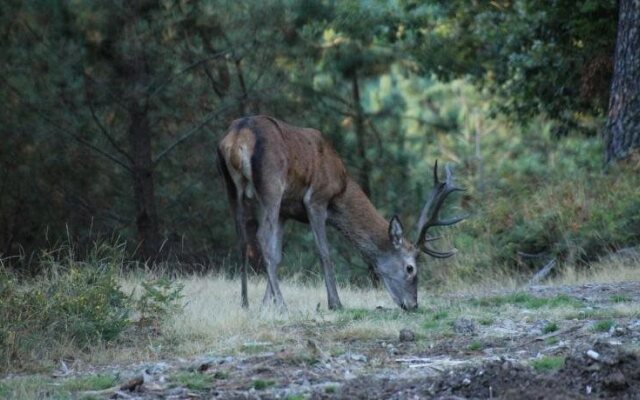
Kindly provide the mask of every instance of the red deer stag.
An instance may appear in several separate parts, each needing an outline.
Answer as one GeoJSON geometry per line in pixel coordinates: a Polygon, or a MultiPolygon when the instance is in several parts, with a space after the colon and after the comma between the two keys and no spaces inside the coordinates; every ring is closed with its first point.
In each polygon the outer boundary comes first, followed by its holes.
{"type": "Polygon", "coordinates": [[[276,271],[282,257],[282,243],[283,225],[288,218],[310,224],[322,265],[330,309],[341,308],[326,235],[326,224],[333,226],[349,240],[375,268],[390,295],[397,305],[406,310],[417,308],[417,278],[416,257],[419,249],[433,257],[444,258],[453,255],[455,251],[441,252],[428,248],[427,243],[438,238],[427,237],[427,230],[431,227],[455,224],[465,217],[440,220],[438,214],[448,194],[461,189],[453,185],[450,169],[446,168],[446,181],[440,182],[437,175],[437,161],[434,167],[434,188],[421,213],[418,224],[418,239],[415,245],[403,237],[404,229],[397,215],[388,222],[379,213],[358,185],[347,173],[343,163],[334,149],[318,130],[295,127],[268,116],[253,116],[235,120],[218,146],[219,167],[224,178],[235,222],[242,259],[242,306],[248,307],[247,287],[248,241],[248,232],[254,232],[269,277],[262,305],[274,302],[280,309],[287,309],[279,287],[276,271]],[[248,225],[258,228],[247,231],[248,225]]]}

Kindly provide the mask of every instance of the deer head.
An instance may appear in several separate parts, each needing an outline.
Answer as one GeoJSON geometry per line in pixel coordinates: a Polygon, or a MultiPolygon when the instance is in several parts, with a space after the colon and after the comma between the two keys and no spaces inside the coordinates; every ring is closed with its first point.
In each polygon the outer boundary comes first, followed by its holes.
{"type": "Polygon", "coordinates": [[[426,203],[421,212],[417,226],[418,238],[414,244],[404,239],[404,229],[397,215],[390,220],[388,230],[390,246],[377,257],[375,261],[377,271],[382,279],[387,290],[396,304],[407,311],[417,308],[417,266],[416,261],[419,251],[436,258],[447,258],[455,254],[456,250],[441,251],[430,248],[427,243],[437,240],[441,237],[430,237],[427,233],[428,229],[432,227],[452,225],[466,218],[466,216],[459,216],[441,220],[438,215],[447,196],[456,191],[465,190],[452,184],[452,174],[449,167],[445,165],[445,181],[440,181],[438,177],[438,166],[436,161],[433,171],[434,185],[426,203]]]}

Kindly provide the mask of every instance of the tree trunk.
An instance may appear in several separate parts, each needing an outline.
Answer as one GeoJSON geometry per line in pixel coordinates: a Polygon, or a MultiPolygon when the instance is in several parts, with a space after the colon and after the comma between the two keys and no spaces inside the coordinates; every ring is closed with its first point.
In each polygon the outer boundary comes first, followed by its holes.
{"type": "MultiPolygon", "coordinates": [[[[369,197],[371,196],[370,181],[369,171],[371,170],[371,166],[366,156],[366,133],[364,125],[364,114],[361,103],[357,70],[354,70],[352,76],[352,95],[353,107],[356,113],[355,122],[355,129],[357,141],[357,154],[360,162],[360,166],[358,174],[360,184],[364,193],[369,197]]],[[[378,274],[376,273],[374,264],[368,262],[368,272],[373,286],[377,288],[380,286],[380,280],[378,274]]]]}
{"type": "Polygon", "coordinates": [[[136,224],[142,257],[146,262],[155,259],[160,245],[160,238],[158,224],[158,218],[155,203],[154,180],[153,175],[154,171],[151,147],[151,133],[147,111],[136,102],[132,100],[129,110],[130,117],[129,136],[133,160],[133,182],[134,198],[136,209],[136,224]]]}
{"type": "Polygon", "coordinates": [[[365,194],[369,197],[371,196],[369,170],[370,172],[371,167],[366,156],[366,134],[364,126],[364,117],[360,98],[359,81],[358,83],[357,71],[354,70],[352,76],[352,87],[353,107],[355,111],[355,128],[357,143],[357,153],[360,163],[358,175],[359,175],[359,182],[365,194]]]}
{"type": "Polygon", "coordinates": [[[608,164],[626,157],[635,149],[640,148],[640,0],[620,0],[619,7],[618,27],[615,51],[614,71],[611,88],[608,116],[604,133],[605,149],[605,162],[608,164]]]}

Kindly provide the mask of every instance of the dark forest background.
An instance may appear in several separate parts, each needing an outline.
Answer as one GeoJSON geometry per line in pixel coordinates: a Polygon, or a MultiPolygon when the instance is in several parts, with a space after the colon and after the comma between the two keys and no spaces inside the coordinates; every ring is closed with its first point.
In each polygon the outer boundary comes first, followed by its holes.
{"type": "MultiPolygon", "coordinates": [[[[469,190],[456,201],[472,218],[447,231],[447,241],[461,250],[454,263],[460,275],[475,276],[493,268],[533,270],[551,259],[583,266],[608,254],[635,248],[640,241],[640,169],[636,150],[640,145],[640,10],[637,2],[605,0],[413,1],[329,0],[231,1],[6,0],[0,6],[0,255],[4,264],[24,273],[37,273],[42,257],[53,257],[62,244],[73,247],[79,259],[104,243],[122,249],[128,260],[187,271],[234,271],[235,236],[222,181],[215,167],[215,146],[232,120],[244,115],[268,114],[296,125],[319,128],[332,142],[350,170],[386,217],[399,213],[406,226],[412,226],[431,185],[430,168],[436,159],[453,164],[458,182],[469,190]]],[[[283,274],[319,274],[309,228],[293,223],[287,225],[283,274]]],[[[368,279],[357,254],[332,234],[339,278],[358,282],[368,279]]]]}

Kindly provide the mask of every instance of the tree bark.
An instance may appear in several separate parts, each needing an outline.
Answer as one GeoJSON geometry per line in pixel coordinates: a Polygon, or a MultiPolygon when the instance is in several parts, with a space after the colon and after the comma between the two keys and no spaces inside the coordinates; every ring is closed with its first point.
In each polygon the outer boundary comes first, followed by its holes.
{"type": "MultiPolygon", "coordinates": [[[[359,175],[358,179],[364,193],[371,198],[370,180],[369,171],[371,170],[371,166],[366,156],[366,133],[364,123],[364,114],[361,103],[360,92],[357,70],[354,70],[352,76],[352,95],[353,107],[355,111],[355,128],[357,143],[357,154],[360,162],[359,175]]],[[[376,273],[374,264],[368,262],[368,272],[373,286],[377,288],[380,287],[380,280],[378,274],[376,273]]]]}
{"type": "Polygon", "coordinates": [[[640,0],[619,0],[619,6],[618,27],[615,52],[614,71],[613,75],[607,121],[604,132],[605,150],[605,160],[606,164],[625,158],[635,149],[640,148],[640,0]]]}
{"type": "Polygon", "coordinates": [[[160,246],[160,240],[158,218],[155,202],[154,179],[154,173],[151,144],[151,131],[147,111],[133,100],[129,110],[130,117],[129,138],[133,156],[133,187],[136,210],[136,223],[142,258],[147,262],[155,259],[160,246]]]}
{"type": "Polygon", "coordinates": [[[355,111],[355,130],[357,142],[357,153],[360,163],[359,174],[359,182],[365,194],[369,197],[371,196],[369,170],[370,172],[371,167],[366,156],[366,134],[364,124],[364,114],[362,108],[360,97],[360,92],[357,71],[354,70],[351,77],[352,79],[352,95],[353,107],[355,111]]]}

